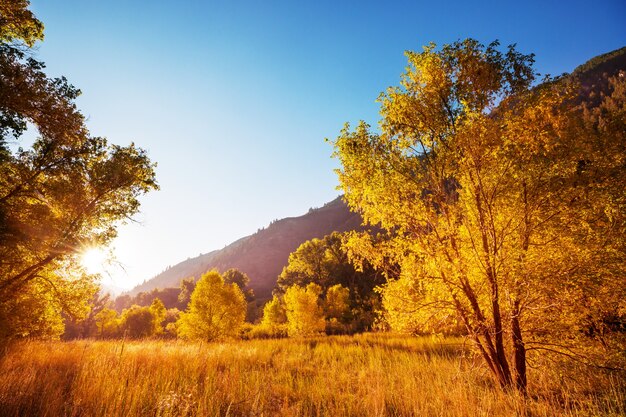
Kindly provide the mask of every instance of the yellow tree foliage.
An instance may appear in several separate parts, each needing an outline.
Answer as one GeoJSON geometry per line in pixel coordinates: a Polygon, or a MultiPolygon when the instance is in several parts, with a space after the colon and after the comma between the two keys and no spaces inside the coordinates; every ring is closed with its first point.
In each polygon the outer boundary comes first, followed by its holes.
{"type": "MultiPolygon", "coordinates": [[[[290,254],[288,262],[279,276],[277,283],[280,288],[285,289],[293,285],[297,285],[304,286],[312,282],[316,283],[319,285],[325,285],[332,277],[333,270],[338,263],[330,250],[333,246],[325,244],[323,239],[314,238],[301,244],[294,252],[290,254]]],[[[334,239],[340,243],[340,237],[334,239]]]]}
{"type": "Polygon", "coordinates": [[[14,338],[31,338],[58,339],[64,331],[64,326],[61,314],[62,308],[56,301],[54,295],[50,293],[47,287],[40,282],[30,282],[9,302],[0,302],[0,342],[14,338]]]}
{"type": "Polygon", "coordinates": [[[125,336],[135,339],[147,338],[154,335],[155,328],[154,324],[155,318],[150,308],[146,306],[132,305],[131,307],[123,311],[120,318],[120,327],[125,336]]]}
{"type": "Polygon", "coordinates": [[[282,301],[278,296],[274,295],[272,299],[266,303],[263,309],[263,317],[261,322],[261,326],[265,327],[272,332],[277,332],[287,323],[287,319],[285,307],[282,301]]]}
{"type": "Polygon", "coordinates": [[[104,308],[99,312],[94,317],[97,329],[97,336],[103,338],[109,338],[116,337],[120,335],[120,321],[118,315],[116,311],[110,308],[104,308]]]}
{"type": "MultiPolygon", "coordinates": [[[[360,211],[368,224],[378,224],[388,231],[384,239],[353,235],[348,244],[352,257],[366,259],[376,266],[399,265],[400,280],[386,286],[385,303],[392,326],[432,329],[436,322],[461,322],[501,386],[526,390],[526,357],[529,350],[549,349],[576,356],[575,349],[592,343],[592,338],[582,339],[590,322],[600,322],[599,304],[615,309],[623,298],[624,255],[625,151],[624,134],[615,125],[623,126],[623,102],[606,104],[601,116],[582,118],[582,111],[576,107],[576,85],[566,79],[548,80],[534,88],[533,56],[520,54],[513,46],[501,53],[496,42],[486,47],[471,39],[438,48],[431,44],[420,53],[408,52],[409,66],[399,86],[381,95],[380,133],[375,133],[363,122],[353,131],[347,125],[333,145],[342,167],[337,173],[349,207],[360,211]]],[[[616,358],[607,350],[602,357],[608,362],[616,358]]]]}
{"type": "Polygon", "coordinates": [[[151,304],[149,308],[153,316],[153,322],[154,334],[159,335],[163,334],[164,330],[163,323],[166,319],[167,314],[167,310],[163,302],[159,298],[155,298],[151,304]]]}
{"type": "Polygon", "coordinates": [[[216,270],[204,273],[197,283],[191,297],[187,311],[181,314],[177,323],[179,336],[186,339],[199,339],[207,341],[221,340],[230,337],[236,336],[245,319],[247,305],[242,291],[236,283],[226,284],[223,278],[216,270]]]}
{"type": "Polygon", "coordinates": [[[37,40],[43,40],[43,25],[33,14],[28,8],[31,3],[27,0],[0,0],[0,42],[23,42],[31,48],[37,40]]]}
{"type": "Polygon", "coordinates": [[[324,305],[325,314],[327,319],[336,319],[342,322],[350,312],[350,290],[344,287],[340,284],[337,284],[327,289],[324,305]]]}
{"type": "Polygon", "coordinates": [[[328,317],[342,322],[340,326],[333,326],[333,332],[345,332],[349,327],[351,331],[364,331],[371,328],[376,316],[374,312],[380,303],[380,295],[373,289],[386,281],[386,275],[373,269],[369,262],[364,261],[357,265],[350,261],[349,252],[344,246],[344,241],[351,234],[334,232],[319,239],[315,238],[301,244],[289,257],[288,263],[283,269],[277,280],[277,291],[283,292],[293,285],[305,286],[312,282],[320,285],[322,292],[322,298],[326,299],[329,289],[338,285],[346,289],[349,298],[350,314],[328,317]]]}
{"type": "Polygon", "coordinates": [[[74,318],[84,317],[89,308],[88,301],[98,288],[94,285],[95,277],[88,275],[79,264],[80,251],[88,247],[107,245],[116,235],[116,228],[139,210],[138,197],[156,187],[154,167],[144,151],[133,144],[125,147],[111,145],[103,138],[91,136],[85,125],[84,116],[76,109],[75,100],[81,93],[63,77],[51,79],[43,72],[44,64],[32,58],[26,49],[43,36],[43,26],[27,9],[29,2],[25,0],[0,0],[0,326],[0,339],[58,335],[63,329],[59,324],[61,311],[74,318]],[[9,147],[9,143],[18,141],[29,125],[37,135],[31,147],[9,147]]]}
{"type": "Polygon", "coordinates": [[[308,336],[318,334],[324,331],[325,327],[325,320],[322,308],[320,307],[318,303],[321,292],[321,287],[315,283],[311,283],[305,287],[294,285],[288,288],[284,295],[284,300],[287,320],[288,332],[288,336],[308,336]]]}

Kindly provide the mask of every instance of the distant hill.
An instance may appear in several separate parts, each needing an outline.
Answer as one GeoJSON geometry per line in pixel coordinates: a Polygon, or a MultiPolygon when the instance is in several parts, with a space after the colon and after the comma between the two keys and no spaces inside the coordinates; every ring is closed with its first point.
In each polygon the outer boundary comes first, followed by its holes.
{"type": "Polygon", "coordinates": [[[201,274],[214,268],[221,272],[231,268],[237,268],[250,276],[250,285],[259,299],[269,298],[276,283],[277,277],[287,263],[289,255],[302,243],[313,238],[320,238],[335,231],[341,232],[358,229],[362,222],[360,215],[349,211],[345,203],[339,197],[317,209],[312,209],[305,215],[278,220],[254,234],[240,239],[220,250],[213,251],[187,260],[169,268],[165,271],[131,290],[132,295],[154,289],[178,286],[181,280],[188,277],[199,278],[201,274]]]}
{"type": "Polygon", "coordinates": [[[572,73],[570,77],[580,82],[581,88],[579,98],[592,106],[597,106],[600,102],[602,95],[607,93],[609,89],[608,77],[618,76],[626,76],[626,47],[621,48],[595,57],[576,68],[572,73]]]}

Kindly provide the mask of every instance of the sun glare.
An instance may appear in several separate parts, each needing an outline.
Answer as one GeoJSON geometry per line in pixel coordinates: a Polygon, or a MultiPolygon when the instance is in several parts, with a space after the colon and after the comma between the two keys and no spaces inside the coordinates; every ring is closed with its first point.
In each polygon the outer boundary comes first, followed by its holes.
{"type": "Polygon", "coordinates": [[[97,248],[89,248],[82,254],[80,263],[86,271],[90,274],[96,274],[103,273],[105,268],[105,264],[108,257],[107,253],[104,249],[95,247],[97,248]]]}

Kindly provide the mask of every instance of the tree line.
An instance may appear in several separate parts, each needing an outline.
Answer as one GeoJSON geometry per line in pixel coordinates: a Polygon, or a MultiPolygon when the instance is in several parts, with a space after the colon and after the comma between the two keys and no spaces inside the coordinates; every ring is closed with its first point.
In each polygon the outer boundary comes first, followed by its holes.
{"type": "MultiPolygon", "coordinates": [[[[98,293],[94,295],[90,303],[90,310],[87,316],[77,319],[68,315],[64,316],[65,329],[62,338],[66,340],[88,338],[123,338],[140,339],[152,337],[165,338],[181,337],[182,333],[178,330],[187,311],[192,308],[197,311],[199,301],[192,301],[201,296],[213,298],[210,308],[218,309],[231,308],[232,298],[219,299],[220,291],[235,286],[231,291],[240,292],[244,300],[243,306],[239,305],[244,311],[243,320],[253,321],[254,317],[249,315],[256,313],[256,302],[254,292],[248,287],[249,279],[246,274],[236,269],[229,269],[222,274],[212,271],[207,272],[196,282],[194,277],[183,279],[178,287],[174,288],[155,289],[148,292],[140,292],[134,296],[124,294],[112,299],[110,295],[98,293]],[[213,284],[207,287],[207,279],[214,279],[213,284]]],[[[218,337],[206,337],[207,341],[220,338],[218,337]]]]}
{"type": "Polygon", "coordinates": [[[257,300],[253,291],[248,286],[250,279],[245,273],[233,268],[221,273],[214,270],[204,273],[197,281],[192,277],[182,280],[178,288],[157,289],[132,296],[125,294],[111,300],[109,295],[96,294],[92,299],[89,315],[78,320],[66,315],[63,339],[86,338],[146,338],[150,337],[196,339],[211,341],[237,337],[252,338],[307,336],[318,334],[345,334],[370,330],[380,322],[381,296],[373,290],[383,282],[383,276],[369,267],[360,272],[351,264],[343,246],[344,236],[337,232],[325,237],[304,242],[290,257],[288,264],[278,278],[278,285],[271,300],[257,300]]]}

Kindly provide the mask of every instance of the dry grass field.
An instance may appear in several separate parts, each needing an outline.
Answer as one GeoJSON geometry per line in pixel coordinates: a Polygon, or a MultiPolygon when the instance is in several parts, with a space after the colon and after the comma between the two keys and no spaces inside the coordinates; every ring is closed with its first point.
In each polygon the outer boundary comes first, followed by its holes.
{"type": "Polygon", "coordinates": [[[163,341],[126,342],[120,341],[27,342],[12,346],[0,359],[0,415],[5,416],[452,416],[626,416],[626,383],[617,376],[556,363],[547,364],[530,370],[530,392],[527,398],[499,390],[479,360],[473,357],[461,339],[440,340],[379,334],[304,339],[259,340],[204,344],[163,341]]]}

